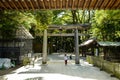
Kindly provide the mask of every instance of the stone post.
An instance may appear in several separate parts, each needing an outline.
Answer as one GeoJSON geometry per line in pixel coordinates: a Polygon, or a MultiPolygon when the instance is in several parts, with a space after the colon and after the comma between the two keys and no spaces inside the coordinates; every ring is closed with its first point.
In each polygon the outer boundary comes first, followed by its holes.
{"type": "Polygon", "coordinates": [[[78,33],[78,29],[75,29],[75,64],[79,64],[79,46],[78,33]]]}
{"type": "Polygon", "coordinates": [[[45,28],[43,38],[43,53],[42,64],[46,64],[47,62],[47,30],[45,28]]]}

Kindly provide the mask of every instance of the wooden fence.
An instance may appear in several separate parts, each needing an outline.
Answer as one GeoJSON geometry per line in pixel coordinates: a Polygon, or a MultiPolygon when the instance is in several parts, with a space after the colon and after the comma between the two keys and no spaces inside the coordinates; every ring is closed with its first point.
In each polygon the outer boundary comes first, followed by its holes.
{"type": "Polygon", "coordinates": [[[110,76],[115,76],[119,78],[120,80],[120,63],[116,63],[104,60],[102,58],[93,56],[87,56],[87,60],[89,63],[94,65],[95,66],[99,67],[101,69],[99,70],[104,70],[110,73],[112,75],[110,76]]]}

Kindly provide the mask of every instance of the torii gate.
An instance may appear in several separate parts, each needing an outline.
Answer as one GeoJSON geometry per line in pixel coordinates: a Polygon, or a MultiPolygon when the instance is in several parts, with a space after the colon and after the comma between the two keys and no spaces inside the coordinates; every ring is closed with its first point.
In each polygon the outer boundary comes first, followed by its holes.
{"type": "MultiPolygon", "coordinates": [[[[43,10],[52,9],[57,10],[64,9],[62,10],[69,9],[74,10],[78,9],[87,10],[85,9],[90,10],[94,10],[99,9],[99,10],[101,9],[106,10],[104,9],[112,10],[116,10],[118,9],[119,11],[120,7],[120,0],[0,0],[0,10],[32,10],[30,9],[34,10],[39,9],[39,10],[43,10]]],[[[44,52],[43,59],[43,63],[46,63],[47,49],[47,30],[44,30],[43,47],[44,45],[43,50],[43,54],[44,52]]],[[[76,48],[75,50],[78,55],[78,52],[78,28],[74,27],[75,29],[75,39],[76,48]]],[[[78,60],[77,58],[76,61],[78,60]]]]}
{"type": "MultiPolygon", "coordinates": [[[[78,30],[87,30],[90,26],[90,24],[77,24],[75,25],[59,25],[61,26],[55,25],[50,25],[48,28],[48,30],[51,29],[49,30],[54,29],[74,29],[75,31],[74,35],[70,34],[68,34],[70,36],[74,36],[75,40],[75,63],[78,64],[79,64],[79,40],[78,36],[85,36],[88,34],[80,34],[79,35],[78,30]]],[[[45,64],[47,63],[47,36],[52,36],[56,35],[57,36],[67,36],[67,34],[62,34],[63,35],[59,34],[53,34],[53,35],[51,34],[52,35],[49,34],[47,35],[47,29],[44,30],[43,39],[43,58],[42,63],[45,64]]]]}

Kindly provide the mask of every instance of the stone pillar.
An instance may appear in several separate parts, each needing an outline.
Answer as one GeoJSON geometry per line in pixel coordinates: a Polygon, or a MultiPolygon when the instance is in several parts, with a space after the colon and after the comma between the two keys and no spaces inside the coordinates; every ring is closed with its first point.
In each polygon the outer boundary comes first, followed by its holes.
{"type": "Polygon", "coordinates": [[[43,38],[43,55],[42,60],[42,64],[46,64],[47,62],[47,30],[45,28],[43,38]]]}
{"type": "Polygon", "coordinates": [[[79,46],[78,33],[78,29],[75,29],[75,64],[79,64],[79,46]]]}

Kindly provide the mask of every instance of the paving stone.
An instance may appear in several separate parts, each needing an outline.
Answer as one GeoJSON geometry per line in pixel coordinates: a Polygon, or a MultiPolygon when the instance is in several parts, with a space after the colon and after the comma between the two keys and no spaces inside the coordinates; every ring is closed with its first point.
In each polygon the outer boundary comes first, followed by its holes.
{"type": "Polygon", "coordinates": [[[47,65],[42,65],[39,59],[39,63],[36,62],[35,66],[33,67],[30,66],[26,68],[24,67],[19,68],[18,70],[14,71],[16,73],[5,75],[7,79],[8,80],[120,80],[114,77],[110,77],[110,74],[107,73],[103,71],[100,71],[100,69],[96,67],[94,67],[90,64],[89,64],[82,59],[80,59],[80,65],[76,65],[74,62],[74,60],[70,60],[69,59],[68,64],[69,65],[65,66],[63,58],[63,55],[59,55],[55,54],[48,56],[49,60],[47,65]]]}

